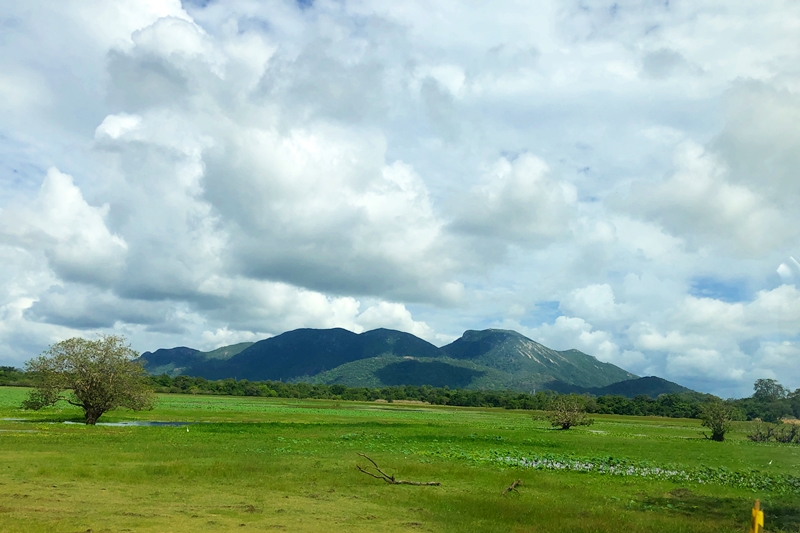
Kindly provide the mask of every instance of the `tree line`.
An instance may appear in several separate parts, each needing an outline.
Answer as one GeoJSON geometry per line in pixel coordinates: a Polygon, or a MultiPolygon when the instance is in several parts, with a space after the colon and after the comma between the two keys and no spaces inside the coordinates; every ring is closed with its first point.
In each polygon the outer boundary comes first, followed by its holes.
{"type": "MultiPolygon", "coordinates": [[[[143,376],[142,381],[156,393],[196,394],[364,401],[417,401],[435,405],[478,407],[497,407],[509,409],[550,410],[561,395],[552,391],[540,391],[533,394],[510,391],[494,391],[441,388],[429,386],[395,386],[379,388],[349,387],[339,384],[334,385],[226,379],[213,381],[200,377],[181,376],[171,377],[167,375],[143,376]]],[[[569,394],[586,413],[640,416],[658,416],[678,418],[702,418],[704,410],[710,402],[720,402],[719,398],[708,394],[689,392],[685,393],[662,394],[655,399],[643,394],[630,398],[618,395],[593,396],[569,394]]],[[[758,379],[754,385],[754,394],[749,398],[727,400],[723,402],[732,420],[758,420],[774,422],[786,417],[800,417],[800,389],[790,391],[774,379],[758,379]]],[[[3,365],[0,369],[0,386],[39,387],[36,374],[3,365]]],[[[51,347],[64,348],[71,340],[51,347]]],[[[39,399],[49,401],[60,396],[54,395],[39,399]]],[[[114,339],[120,349],[124,347],[121,339],[114,339]]],[[[27,370],[42,370],[34,365],[27,370]]],[[[129,353],[125,359],[130,361],[132,357],[129,353]]]]}
{"type": "MultiPolygon", "coordinates": [[[[510,391],[492,391],[442,388],[409,385],[378,388],[350,387],[339,384],[330,385],[271,381],[253,381],[228,379],[213,381],[200,377],[160,375],[149,378],[156,392],[165,393],[198,394],[363,401],[418,401],[436,405],[479,407],[499,407],[509,409],[550,410],[553,403],[561,394],[551,391],[539,391],[534,394],[510,391]]],[[[587,413],[641,416],[659,416],[677,418],[700,418],[705,404],[720,400],[712,395],[694,392],[661,394],[656,399],[642,394],[631,398],[618,395],[592,397],[588,395],[574,395],[587,413]]],[[[734,419],[775,421],[788,416],[800,417],[800,389],[791,393],[774,380],[756,380],[754,397],[726,401],[734,419]]]]}
{"type": "Polygon", "coordinates": [[[32,387],[34,386],[34,381],[32,377],[27,375],[25,372],[12,366],[0,366],[0,386],[32,387]]]}

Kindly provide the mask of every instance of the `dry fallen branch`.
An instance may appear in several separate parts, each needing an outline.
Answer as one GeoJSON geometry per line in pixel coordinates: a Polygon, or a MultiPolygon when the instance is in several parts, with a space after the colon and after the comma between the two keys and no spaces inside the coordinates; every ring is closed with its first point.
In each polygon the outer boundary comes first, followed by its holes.
{"type": "Polygon", "coordinates": [[[510,486],[503,490],[502,495],[504,496],[508,493],[514,491],[512,492],[516,492],[519,494],[517,487],[523,484],[522,480],[520,479],[516,479],[510,486]]]}
{"type": "Polygon", "coordinates": [[[358,455],[363,457],[372,463],[372,467],[368,466],[364,467],[356,465],[358,470],[363,473],[377,479],[380,479],[390,484],[399,484],[421,486],[438,486],[442,484],[439,482],[420,482],[396,479],[393,475],[388,475],[380,469],[376,462],[366,455],[358,452],[358,455]],[[371,467],[377,474],[370,471],[371,467]]]}

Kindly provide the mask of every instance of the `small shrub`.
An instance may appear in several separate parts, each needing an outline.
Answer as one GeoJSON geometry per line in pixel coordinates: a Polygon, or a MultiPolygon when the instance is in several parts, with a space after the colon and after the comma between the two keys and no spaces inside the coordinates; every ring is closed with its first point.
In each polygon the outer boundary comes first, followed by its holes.
{"type": "Polygon", "coordinates": [[[752,441],[757,442],[773,442],[789,444],[791,443],[800,444],[800,425],[788,423],[770,424],[760,422],[754,426],[753,431],[746,436],[752,441]]]}
{"type": "Polygon", "coordinates": [[[788,423],[781,423],[776,427],[775,436],[776,442],[783,443],[800,443],[800,425],[788,423]]]}
{"type": "Polygon", "coordinates": [[[700,417],[702,420],[702,426],[711,429],[711,436],[703,434],[711,440],[720,442],[724,441],[725,434],[730,431],[733,414],[733,410],[731,406],[721,401],[717,400],[704,404],[701,409],[700,417]]]}
{"type": "Polygon", "coordinates": [[[553,427],[560,427],[563,431],[575,426],[587,426],[593,424],[594,420],[588,417],[584,405],[578,397],[566,396],[559,396],[552,400],[550,413],[548,415],[548,419],[553,427]]]}
{"type": "Polygon", "coordinates": [[[770,424],[764,423],[759,419],[753,427],[753,431],[747,435],[748,439],[754,442],[769,442],[773,436],[774,426],[770,424]]]}

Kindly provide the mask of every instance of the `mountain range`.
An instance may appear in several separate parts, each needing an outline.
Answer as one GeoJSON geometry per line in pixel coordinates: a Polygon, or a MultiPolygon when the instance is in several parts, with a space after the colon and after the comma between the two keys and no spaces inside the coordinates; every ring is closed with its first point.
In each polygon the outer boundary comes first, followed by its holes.
{"type": "Polygon", "coordinates": [[[185,347],[158,350],[141,354],[147,371],[152,374],[185,375],[204,377],[211,380],[231,378],[259,381],[267,380],[335,384],[357,387],[378,387],[398,385],[427,385],[442,387],[493,390],[516,390],[528,392],[538,389],[551,389],[563,392],[587,392],[596,394],[608,387],[625,396],[644,394],[654,396],[663,392],[684,392],[689,390],[660,378],[641,378],[623,369],[577,350],[556,351],[546,347],[514,331],[494,329],[480,331],[468,330],[457,340],[440,348],[409,333],[381,328],[358,334],[341,328],[325,329],[306,328],[291,331],[253,343],[240,343],[207,352],[185,347]]]}

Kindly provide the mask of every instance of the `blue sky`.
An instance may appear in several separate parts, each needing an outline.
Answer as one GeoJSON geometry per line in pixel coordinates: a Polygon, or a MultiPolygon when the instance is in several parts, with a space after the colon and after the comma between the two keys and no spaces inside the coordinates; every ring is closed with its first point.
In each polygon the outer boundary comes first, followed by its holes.
{"type": "Polygon", "coordinates": [[[181,345],[207,349],[303,327],[397,328],[442,345],[469,329],[512,328],[555,349],[576,348],[641,375],[656,375],[723,396],[748,396],[755,378],[776,378],[792,389],[800,387],[800,246],[800,178],[800,73],[800,5],[794,2],[494,2],[486,5],[455,2],[281,1],[76,0],[45,4],[34,1],[5,2],[0,29],[0,364],[20,365],[51,343],[76,335],[124,334],[138,351],[181,345]]]}

